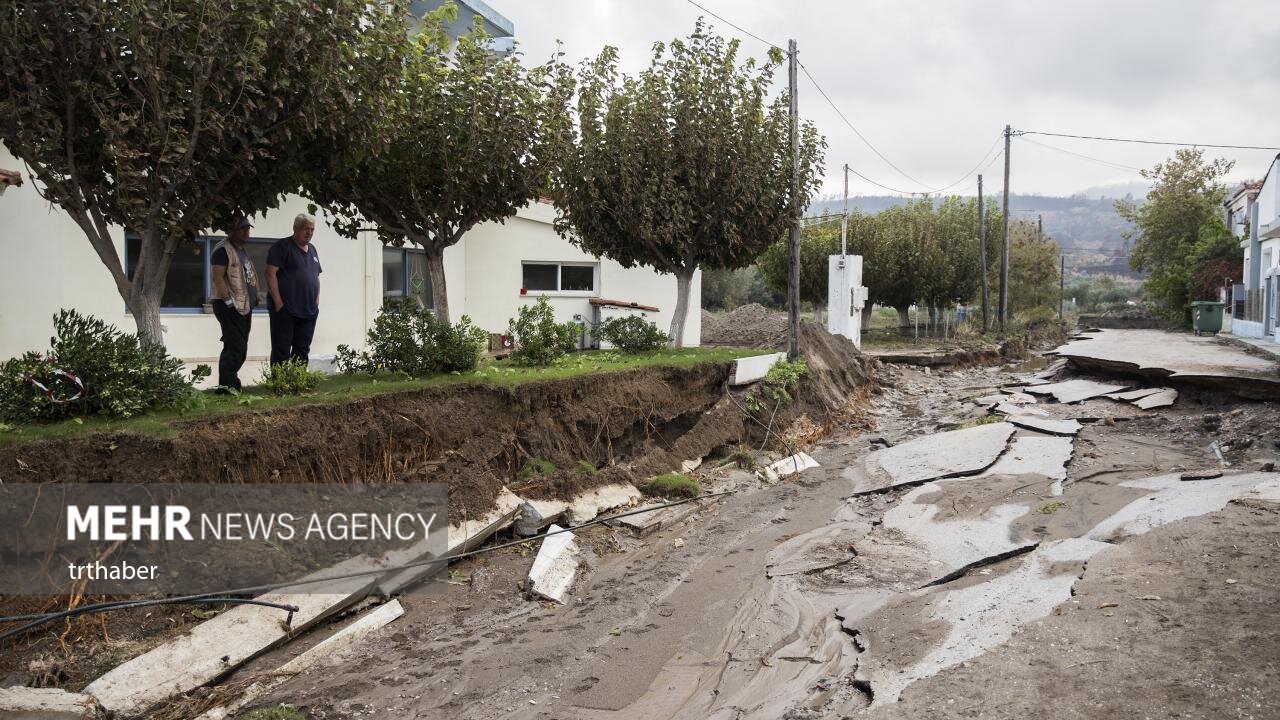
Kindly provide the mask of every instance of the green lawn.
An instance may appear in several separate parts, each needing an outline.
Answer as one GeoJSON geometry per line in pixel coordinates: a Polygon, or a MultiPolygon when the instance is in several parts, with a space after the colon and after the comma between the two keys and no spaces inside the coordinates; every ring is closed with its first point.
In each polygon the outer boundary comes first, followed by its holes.
{"type": "Polygon", "coordinates": [[[737,358],[761,354],[760,349],[714,348],[662,349],[651,354],[627,355],[612,351],[588,351],[573,353],[544,368],[519,367],[506,360],[484,361],[475,372],[445,374],[422,378],[412,378],[390,375],[338,375],[326,377],[314,392],[300,396],[271,397],[254,387],[248,387],[238,396],[226,396],[205,392],[199,394],[195,407],[184,411],[165,411],[129,419],[117,420],[93,417],[78,418],[54,424],[18,426],[0,433],[0,444],[63,436],[92,431],[125,431],[165,436],[175,432],[171,421],[295,405],[337,402],[376,394],[405,391],[452,383],[475,382],[503,386],[512,386],[532,381],[561,379],[594,373],[654,366],[684,367],[706,362],[728,362],[737,358]]]}

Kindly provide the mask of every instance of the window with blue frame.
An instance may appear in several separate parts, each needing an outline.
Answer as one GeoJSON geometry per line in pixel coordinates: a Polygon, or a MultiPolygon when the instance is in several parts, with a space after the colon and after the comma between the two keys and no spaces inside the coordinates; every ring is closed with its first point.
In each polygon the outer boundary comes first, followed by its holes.
{"type": "Polygon", "coordinates": [[[433,308],[432,290],[425,252],[415,249],[384,247],[382,264],[383,274],[383,298],[398,297],[415,297],[424,308],[433,308]]]}
{"type": "MultiPolygon", "coordinates": [[[[198,313],[203,311],[203,306],[211,301],[212,289],[209,260],[213,249],[222,240],[224,236],[202,236],[191,242],[180,243],[170,265],[161,302],[161,311],[166,312],[183,312],[198,313]]],[[[246,251],[253,263],[259,278],[264,278],[267,252],[276,239],[250,238],[246,245],[246,251]]],[[[125,239],[125,262],[127,275],[132,280],[140,252],[140,239],[135,233],[127,233],[125,239]]],[[[267,293],[264,280],[260,280],[259,296],[260,304],[256,311],[265,312],[267,293]]]]}

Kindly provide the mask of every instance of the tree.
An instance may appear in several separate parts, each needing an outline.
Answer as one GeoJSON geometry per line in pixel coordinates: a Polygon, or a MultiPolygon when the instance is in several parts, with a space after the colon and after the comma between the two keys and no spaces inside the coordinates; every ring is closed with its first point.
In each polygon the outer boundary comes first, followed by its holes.
{"type": "Polygon", "coordinates": [[[1037,309],[1047,309],[1056,312],[1059,295],[1059,249],[1057,243],[1050,237],[1039,232],[1037,223],[1027,220],[1018,220],[1010,223],[1009,297],[1009,311],[1011,316],[1037,309]]]}
{"type": "Polygon", "coordinates": [[[169,266],[181,243],[214,226],[276,205],[282,194],[297,187],[298,173],[318,134],[353,134],[364,117],[377,116],[388,65],[406,32],[399,6],[355,0],[247,0],[229,4],[195,0],[18,0],[0,9],[0,141],[32,171],[42,197],[64,209],[84,232],[135,319],[140,337],[163,343],[159,310],[169,266]],[[128,273],[110,233],[113,224],[138,234],[140,251],[128,273]]]}
{"type": "MultiPolygon", "coordinates": [[[[800,254],[800,299],[813,305],[816,313],[828,302],[829,274],[829,255],[840,253],[840,216],[832,215],[822,220],[813,222],[802,228],[800,254]]],[[[785,295],[788,285],[789,268],[788,239],[784,237],[769,245],[758,259],[757,265],[762,275],[770,287],[785,295]]]]}
{"type": "Polygon", "coordinates": [[[1216,221],[1224,190],[1220,180],[1233,166],[1233,162],[1223,159],[1205,161],[1202,149],[1178,149],[1171,158],[1141,173],[1154,184],[1144,204],[1139,205],[1131,201],[1116,201],[1116,208],[1120,215],[1132,224],[1133,229],[1124,236],[1133,242],[1129,262],[1133,269],[1146,274],[1144,289],[1167,317],[1189,321],[1189,302],[1192,298],[1194,271],[1213,260],[1232,257],[1239,249],[1230,247],[1230,243],[1200,243],[1203,236],[1215,234],[1211,224],[1216,221]],[[1209,255],[1200,254],[1208,248],[1209,255]]]}
{"type": "Polygon", "coordinates": [[[491,52],[479,22],[451,48],[446,26],[456,18],[457,8],[450,2],[425,17],[404,56],[393,97],[370,139],[334,137],[334,163],[310,174],[305,184],[311,196],[335,217],[335,228],[352,238],[372,221],[382,241],[399,246],[406,241],[425,249],[436,317],[447,322],[450,316],[442,253],[476,225],[487,221],[503,221],[548,190],[549,175],[571,130],[567,104],[572,93],[572,75],[557,60],[526,70],[515,52],[504,56],[491,52]]]}
{"type": "Polygon", "coordinates": [[[617,49],[609,47],[581,68],[577,106],[579,124],[577,141],[556,178],[557,230],[588,252],[611,257],[625,267],[648,265],[677,277],[677,295],[670,331],[673,344],[681,346],[692,278],[698,268],[736,268],[751,264],[764,248],[779,237],[810,200],[820,181],[823,142],[811,122],[800,126],[800,182],[794,198],[789,189],[792,161],[787,96],[766,100],[774,72],[782,61],[782,52],[771,48],[766,62],[738,61],[739,42],[715,35],[701,18],[689,38],[655,44],[650,67],[637,77],[622,76],[617,69],[617,49]]]}

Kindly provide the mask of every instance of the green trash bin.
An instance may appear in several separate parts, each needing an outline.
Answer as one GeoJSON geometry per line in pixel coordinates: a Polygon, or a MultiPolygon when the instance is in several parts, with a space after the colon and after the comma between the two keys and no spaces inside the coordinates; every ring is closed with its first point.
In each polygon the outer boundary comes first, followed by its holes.
{"type": "Polygon", "coordinates": [[[1215,334],[1222,330],[1224,302],[1214,301],[1193,301],[1191,305],[1193,313],[1193,329],[1196,335],[1206,332],[1215,334]]]}

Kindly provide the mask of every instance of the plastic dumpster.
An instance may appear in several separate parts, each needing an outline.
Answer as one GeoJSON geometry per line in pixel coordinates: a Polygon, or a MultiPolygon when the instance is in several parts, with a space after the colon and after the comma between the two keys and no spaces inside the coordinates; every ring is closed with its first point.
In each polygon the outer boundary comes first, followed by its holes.
{"type": "Polygon", "coordinates": [[[1222,329],[1224,303],[1216,301],[1193,301],[1191,305],[1193,313],[1193,329],[1196,335],[1206,332],[1216,334],[1222,329]]]}

